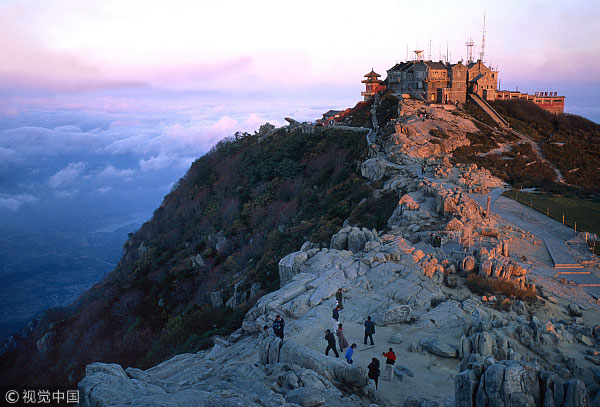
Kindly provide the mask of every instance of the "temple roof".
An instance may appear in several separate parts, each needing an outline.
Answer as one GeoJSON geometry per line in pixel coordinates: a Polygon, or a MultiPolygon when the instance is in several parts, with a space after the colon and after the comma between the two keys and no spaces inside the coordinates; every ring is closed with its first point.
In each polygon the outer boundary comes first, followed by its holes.
{"type": "Polygon", "coordinates": [[[377,73],[372,69],[369,73],[365,74],[364,77],[369,78],[377,78],[381,76],[381,75],[377,73]]]}

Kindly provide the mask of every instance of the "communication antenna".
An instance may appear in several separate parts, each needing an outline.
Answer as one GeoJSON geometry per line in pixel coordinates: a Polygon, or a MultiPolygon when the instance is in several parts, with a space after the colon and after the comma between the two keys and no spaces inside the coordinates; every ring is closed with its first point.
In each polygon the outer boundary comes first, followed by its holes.
{"type": "Polygon", "coordinates": [[[408,63],[408,54],[409,56],[408,51],[408,45],[406,45],[406,60],[408,63]]]}
{"type": "Polygon", "coordinates": [[[483,64],[484,57],[485,43],[485,36],[486,32],[485,27],[485,21],[486,13],[484,10],[483,29],[482,40],[480,52],[480,58],[479,58],[483,64]]]}
{"type": "Polygon", "coordinates": [[[423,55],[424,51],[422,50],[415,50],[413,51],[415,54],[415,60],[418,61],[422,61],[423,59],[423,55]]]}
{"type": "Polygon", "coordinates": [[[446,63],[450,62],[449,61],[449,53],[448,40],[447,43],[447,50],[445,58],[446,56],[446,63]]]}
{"type": "Polygon", "coordinates": [[[473,48],[475,44],[471,37],[470,37],[468,41],[465,44],[467,48],[467,63],[469,63],[473,62],[473,48]]]}
{"type": "Polygon", "coordinates": [[[428,55],[428,60],[431,60],[431,36],[430,38],[429,44],[428,55]]]}

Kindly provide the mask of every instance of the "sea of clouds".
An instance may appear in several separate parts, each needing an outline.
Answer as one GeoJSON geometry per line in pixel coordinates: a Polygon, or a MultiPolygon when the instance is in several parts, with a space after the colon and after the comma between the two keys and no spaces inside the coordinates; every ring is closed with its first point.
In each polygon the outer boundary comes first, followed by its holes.
{"type": "MultiPolygon", "coordinates": [[[[0,229],[4,232],[0,239],[0,325],[8,320],[28,317],[48,306],[65,304],[101,277],[81,278],[86,284],[72,284],[68,290],[62,289],[74,273],[68,266],[68,253],[89,253],[91,242],[98,232],[110,233],[122,227],[134,229],[149,218],[176,182],[186,173],[192,162],[207,152],[216,142],[239,131],[252,132],[265,122],[283,126],[287,116],[303,121],[313,121],[329,109],[354,105],[355,99],[317,101],[312,98],[276,98],[269,100],[262,97],[221,95],[183,94],[158,95],[145,93],[124,96],[104,94],[86,94],[0,97],[0,229]]],[[[98,251],[97,260],[109,265],[117,263],[120,253],[98,251]]]]}

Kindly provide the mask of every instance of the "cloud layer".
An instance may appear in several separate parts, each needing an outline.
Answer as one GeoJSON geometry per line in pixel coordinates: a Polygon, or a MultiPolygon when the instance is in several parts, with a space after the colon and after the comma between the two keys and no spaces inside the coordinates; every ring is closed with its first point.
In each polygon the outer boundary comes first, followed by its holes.
{"type": "Polygon", "coordinates": [[[149,211],[155,208],[173,183],[184,174],[192,162],[206,152],[218,141],[239,131],[253,131],[266,121],[279,125],[284,123],[283,117],[291,116],[301,120],[313,120],[335,104],[298,100],[287,103],[266,102],[242,98],[208,98],[203,96],[167,97],[121,97],[104,93],[96,96],[74,96],[55,98],[0,98],[0,209],[0,214],[18,211],[28,205],[39,207],[52,202],[95,197],[100,201],[135,199],[147,200],[146,207],[149,211]]]}

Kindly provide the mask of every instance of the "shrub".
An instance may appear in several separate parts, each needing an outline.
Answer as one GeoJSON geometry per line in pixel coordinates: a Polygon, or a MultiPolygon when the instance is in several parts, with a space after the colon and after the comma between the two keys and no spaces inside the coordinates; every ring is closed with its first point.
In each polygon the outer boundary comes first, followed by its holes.
{"type": "Polygon", "coordinates": [[[471,273],[467,278],[466,283],[467,287],[473,292],[480,295],[502,295],[521,300],[534,300],[536,297],[535,291],[531,290],[522,290],[513,282],[509,280],[486,278],[482,278],[475,273],[471,273]]]}

